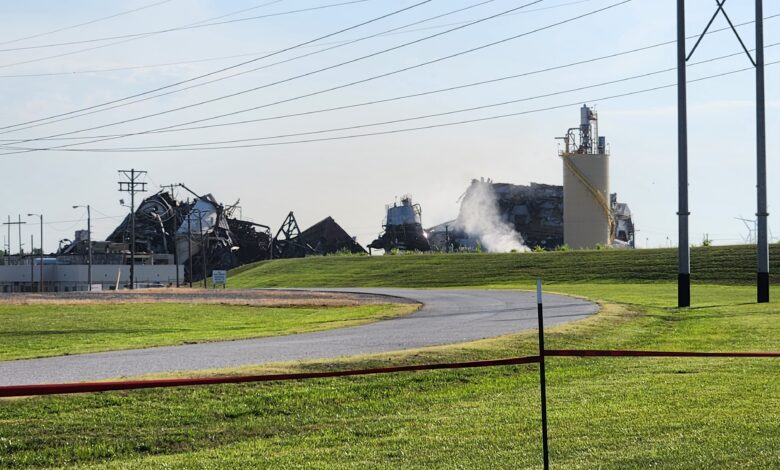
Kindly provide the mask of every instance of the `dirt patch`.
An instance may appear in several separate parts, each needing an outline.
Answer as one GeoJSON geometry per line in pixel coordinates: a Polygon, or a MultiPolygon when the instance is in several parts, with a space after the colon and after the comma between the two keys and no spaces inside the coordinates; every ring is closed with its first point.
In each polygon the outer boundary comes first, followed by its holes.
{"type": "Polygon", "coordinates": [[[295,290],[193,289],[140,289],[133,291],[109,292],[29,293],[0,294],[0,303],[15,305],[50,304],[112,304],[135,303],[176,303],[245,305],[269,307],[303,307],[320,306],[337,307],[373,304],[404,303],[416,303],[405,299],[377,295],[330,292],[318,292],[295,290]]]}

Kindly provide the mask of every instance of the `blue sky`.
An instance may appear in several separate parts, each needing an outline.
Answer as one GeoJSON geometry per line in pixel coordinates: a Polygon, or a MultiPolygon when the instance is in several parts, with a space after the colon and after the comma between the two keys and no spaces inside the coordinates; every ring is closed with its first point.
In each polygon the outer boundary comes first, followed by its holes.
{"type": "MultiPolygon", "coordinates": [[[[91,203],[96,237],[106,237],[126,211],[119,204],[117,169],[147,169],[149,188],[180,182],[230,203],[240,198],[244,216],[276,228],[291,209],[304,227],[330,215],[366,244],[379,232],[385,204],[408,192],[423,206],[424,225],[433,225],[455,217],[458,199],[473,178],[488,177],[500,182],[561,184],[562,174],[555,138],[578,123],[578,102],[598,107],[601,131],[611,145],[611,188],[635,212],[639,246],[665,246],[676,242],[676,91],[674,87],[618,99],[601,98],[676,82],[674,71],[615,84],[471,112],[363,129],[352,133],[405,128],[571,104],[560,109],[452,127],[335,141],[238,149],[142,153],[107,153],[44,151],[2,156],[3,180],[0,216],[44,212],[47,251],[82,225],[85,214],[71,205],[91,203]]],[[[85,52],[74,52],[103,42],[0,52],[0,126],[8,126],[109,101],[183,80],[321,36],[418,2],[372,0],[319,10],[154,35],[85,52]],[[95,71],[174,62],[184,63],[127,70],[95,71]],[[242,57],[203,61],[234,54],[242,57]]],[[[675,39],[675,0],[634,0],[609,10],[450,60],[343,89],[210,122],[262,118],[393,97],[537,70],[675,39]]],[[[736,217],[752,218],[755,211],[755,120],[753,71],[746,71],[689,85],[691,240],[698,244],[705,234],[719,243],[741,243],[748,230],[736,217]]],[[[83,147],[151,146],[263,137],[380,122],[542,95],[675,67],[675,47],[671,45],[592,63],[466,89],[333,112],[207,129],[130,137],[83,147]]],[[[274,102],[420,63],[541,27],[619,2],[615,0],[545,0],[512,14],[349,65],[182,111],[73,135],[82,136],[138,132],[274,102]]],[[[6,2],[0,8],[4,22],[0,50],[169,29],[257,6],[264,2],[172,0],[121,17],[20,41],[10,41],[156,3],[152,0],[103,2],[75,1],[6,2]]],[[[0,135],[0,139],[30,139],[71,132],[182,106],[298,75],[446,30],[443,25],[486,17],[532,1],[498,0],[417,26],[417,30],[381,36],[183,92],[66,121],[0,135]]],[[[773,211],[780,194],[776,181],[780,116],[779,65],[766,68],[770,228],[780,237],[773,211]]],[[[435,0],[400,14],[328,39],[324,43],[362,37],[481,2],[474,0],[435,0]]],[[[729,31],[706,36],[693,58],[695,62],[741,51],[739,44],[729,31]]],[[[285,0],[223,19],[247,17],[339,3],[335,0],[285,0]]],[[[691,79],[749,67],[744,55],[690,67],[691,79]]],[[[715,0],[688,1],[688,34],[700,33],[715,9],[715,0]]],[[[753,1],[731,0],[725,9],[735,24],[753,20],[753,1]]],[[[765,45],[780,41],[780,17],[765,20],[765,45]]],[[[263,65],[317,50],[324,45],[319,43],[252,64],[263,65]]],[[[753,25],[738,28],[749,49],[754,44],[753,25]]],[[[39,230],[29,218],[22,238],[26,243],[39,230]]],[[[780,60],[780,46],[766,48],[766,62],[780,60]]],[[[780,14],[777,2],[765,2],[765,16],[780,14]]],[[[720,16],[712,28],[727,26],[720,16]]],[[[19,145],[40,146],[41,141],[19,145]]]]}

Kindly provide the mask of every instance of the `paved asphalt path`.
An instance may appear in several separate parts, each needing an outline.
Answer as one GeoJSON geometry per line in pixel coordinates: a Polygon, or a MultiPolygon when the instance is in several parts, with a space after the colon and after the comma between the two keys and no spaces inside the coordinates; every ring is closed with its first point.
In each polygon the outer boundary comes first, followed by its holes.
{"type": "MultiPolygon", "coordinates": [[[[330,289],[334,291],[346,291],[404,298],[425,304],[423,308],[411,315],[354,327],[286,336],[75,355],[49,358],[0,362],[0,385],[12,385],[87,381],[140,375],[145,374],[233,367],[245,365],[299,360],[331,358],[361,354],[386,352],[435,345],[457,343],[502,335],[522,330],[537,328],[536,294],[516,291],[378,289],[330,289]]],[[[598,306],[589,302],[560,295],[544,295],[545,325],[549,326],[583,318],[598,311],[598,306]]]]}

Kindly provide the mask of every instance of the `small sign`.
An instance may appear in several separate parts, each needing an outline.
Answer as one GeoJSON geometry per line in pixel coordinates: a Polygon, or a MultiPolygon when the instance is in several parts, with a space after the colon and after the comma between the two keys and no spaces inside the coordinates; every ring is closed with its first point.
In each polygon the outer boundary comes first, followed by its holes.
{"type": "Polygon", "coordinates": [[[227,274],[227,270],[212,270],[212,283],[214,286],[221,285],[226,288],[227,274]]]}

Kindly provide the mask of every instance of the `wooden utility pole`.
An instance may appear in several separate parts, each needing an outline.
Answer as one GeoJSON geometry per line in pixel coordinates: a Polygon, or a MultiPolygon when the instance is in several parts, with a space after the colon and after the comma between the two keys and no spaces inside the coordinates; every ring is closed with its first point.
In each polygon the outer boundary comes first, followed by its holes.
{"type": "Polygon", "coordinates": [[[146,192],[146,183],[137,180],[148,172],[132,169],[130,170],[120,170],[119,174],[125,177],[128,181],[119,181],[119,192],[129,192],[131,196],[131,204],[130,208],[131,212],[131,253],[130,276],[130,289],[134,289],[135,285],[135,269],[136,247],[135,243],[136,239],[135,234],[135,194],[138,192],[146,192]]]}

